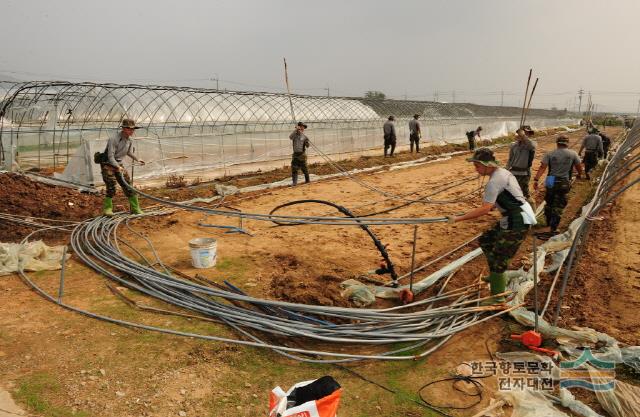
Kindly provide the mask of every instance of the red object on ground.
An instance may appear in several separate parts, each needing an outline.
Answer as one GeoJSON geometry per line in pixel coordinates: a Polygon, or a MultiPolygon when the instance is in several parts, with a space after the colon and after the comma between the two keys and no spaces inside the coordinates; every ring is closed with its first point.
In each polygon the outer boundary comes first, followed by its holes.
{"type": "Polygon", "coordinates": [[[400,293],[400,301],[401,299],[403,305],[409,304],[409,303],[413,302],[414,298],[414,294],[408,289],[404,288],[406,289],[401,290],[400,293]]]}
{"type": "Polygon", "coordinates": [[[529,330],[520,335],[512,334],[511,337],[514,340],[520,340],[524,346],[532,350],[549,355],[554,357],[560,354],[558,352],[553,350],[539,347],[542,345],[543,339],[541,334],[533,330],[529,330]]]}

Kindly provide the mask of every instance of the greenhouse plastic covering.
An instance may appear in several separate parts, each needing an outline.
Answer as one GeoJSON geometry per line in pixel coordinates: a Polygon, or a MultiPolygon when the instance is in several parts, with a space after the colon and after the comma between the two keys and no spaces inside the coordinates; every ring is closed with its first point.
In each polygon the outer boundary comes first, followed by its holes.
{"type": "MultiPolygon", "coordinates": [[[[141,128],[135,132],[135,153],[149,164],[135,169],[135,178],[151,178],[186,172],[196,173],[206,170],[225,169],[233,165],[280,161],[279,167],[286,164],[291,152],[289,136],[294,126],[287,94],[249,92],[234,92],[178,87],[56,82],[0,83],[0,164],[10,170],[66,166],[61,178],[84,184],[101,184],[100,168],[92,162],[93,153],[104,150],[108,136],[117,133],[121,120],[126,117],[134,119],[141,128]]],[[[465,132],[483,126],[482,137],[488,139],[505,135],[519,127],[520,108],[419,101],[384,100],[342,97],[324,97],[293,95],[292,101],[295,116],[309,126],[306,133],[318,150],[310,149],[310,153],[340,154],[363,151],[382,146],[382,124],[390,114],[395,116],[399,144],[408,143],[408,121],[415,113],[422,114],[423,142],[466,142],[465,132]]],[[[531,109],[527,123],[536,128],[566,125],[577,121],[565,112],[531,109]]]]}

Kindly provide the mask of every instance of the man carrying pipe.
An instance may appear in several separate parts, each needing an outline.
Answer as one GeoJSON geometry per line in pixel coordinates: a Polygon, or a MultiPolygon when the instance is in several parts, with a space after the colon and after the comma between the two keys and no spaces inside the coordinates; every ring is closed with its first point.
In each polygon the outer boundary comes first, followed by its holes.
{"type": "Polygon", "coordinates": [[[508,162],[507,163],[507,169],[515,176],[525,198],[529,199],[530,195],[529,190],[529,184],[531,176],[531,168],[535,155],[536,145],[527,137],[525,129],[522,127],[516,131],[516,141],[510,146],[508,162]]]}
{"type": "Polygon", "coordinates": [[[419,142],[421,138],[421,127],[420,123],[418,119],[420,115],[418,114],[414,114],[414,118],[409,121],[409,130],[410,134],[409,138],[410,142],[410,153],[413,153],[414,143],[415,145],[416,153],[420,153],[419,146],[419,142]]]}
{"type": "Polygon", "coordinates": [[[496,296],[505,292],[507,283],[505,273],[511,260],[524,240],[531,225],[536,225],[535,215],[531,207],[525,198],[515,177],[508,170],[501,168],[496,160],[492,150],[485,148],[480,148],[466,161],[473,162],[476,172],[482,176],[490,176],[485,188],[482,205],[461,216],[447,216],[449,223],[473,219],[486,215],[496,207],[503,216],[494,227],[484,232],[479,239],[480,245],[489,266],[489,276],[483,279],[489,282],[492,298],[487,300],[484,304],[493,304],[505,302],[504,296],[496,296]]]}
{"type": "Polygon", "coordinates": [[[146,163],[134,155],[132,148],[132,142],[131,138],[138,127],[135,126],[135,122],[131,119],[123,119],[121,125],[121,131],[116,133],[109,137],[105,151],[95,158],[100,162],[101,170],[101,174],[106,187],[106,195],[103,205],[103,214],[107,216],[113,216],[113,204],[112,200],[116,192],[116,182],[120,185],[125,195],[129,201],[131,214],[141,214],[144,212],[140,208],[137,195],[121,181],[123,176],[126,183],[131,183],[127,170],[122,166],[122,161],[125,156],[129,156],[135,161],[143,165],[146,163]]]}
{"type": "Polygon", "coordinates": [[[603,155],[603,147],[602,138],[597,134],[598,130],[596,128],[592,127],[588,130],[589,134],[583,138],[582,144],[578,153],[581,157],[584,149],[585,152],[583,162],[587,180],[590,179],[590,173],[597,164],[599,155],[603,155]]]}
{"type": "Polygon", "coordinates": [[[395,124],[395,117],[392,115],[388,117],[388,119],[383,126],[384,148],[384,157],[392,157],[396,146],[397,138],[395,124]],[[390,151],[388,155],[388,153],[390,147],[390,151]]]}
{"type": "Polygon", "coordinates": [[[567,204],[567,196],[571,187],[571,179],[573,170],[576,170],[579,178],[583,175],[583,169],[578,154],[573,150],[568,149],[569,139],[566,135],[561,135],[556,138],[557,149],[545,154],[542,159],[541,164],[536,173],[534,179],[534,189],[538,190],[538,183],[541,176],[548,167],[548,173],[545,182],[545,202],[544,215],[551,232],[556,232],[561,219],[563,211],[567,204]]]}
{"type": "Polygon", "coordinates": [[[308,126],[302,122],[298,122],[294,132],[289,137],[292,142],[293,150],[291,165],[292,181],[293,186],[297,186],[298,170],[303,172],[305,179],[305,183],[310,183],[310,178],[307,163],[306,149],[310,146],[309,138],[303,133],[308,126]]]}

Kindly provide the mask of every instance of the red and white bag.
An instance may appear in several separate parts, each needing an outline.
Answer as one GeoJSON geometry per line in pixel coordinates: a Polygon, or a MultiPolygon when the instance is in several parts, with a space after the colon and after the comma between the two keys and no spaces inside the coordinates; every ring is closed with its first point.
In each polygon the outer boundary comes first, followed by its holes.
{"type": "Polygon", "coordinates": [[[316,400],[308,401],[293,407],[287,409],[288,396],[297,388],[307,386],[317,380],[312,380],[297,383],[286,392],[279,386],[275,388],[270,392],[269,407],[269,417],[336,417],[342,391],[342,387],[337,389],[328,395],[316,400]]]}

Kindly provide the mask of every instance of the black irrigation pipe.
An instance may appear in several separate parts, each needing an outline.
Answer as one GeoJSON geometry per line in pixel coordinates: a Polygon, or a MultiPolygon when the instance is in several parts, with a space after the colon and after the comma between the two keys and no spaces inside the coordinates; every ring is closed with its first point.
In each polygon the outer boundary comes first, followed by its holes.
{"type": "MultiPolygon", "coordinates": [[[[475,307],[477,300],[471,299],[471,292],[454,291],[433,296],[432,301],[454,299],[449,305],[404,313],[396,313],[405,306],[376,310],[295,304],[254,298],[197,284],[145,266],[125,257],[117,248],[118,242],[124,242],[117,234],[118,225],[143,216],[118,215],[113,218],[100,217],[81,223],[72,231],[71,244],[75,253],[83,262],[96,271],[121,284],[176,306],[218,319],[248,340],[202,335],[124,321],[96,314],[67,304],[38,287],[22,270],[20,274],[24,281],[45,298],[63,307],[94,318],[121,325],[183,336],[271,349],[290,358],[303,361],[323,363],[337,363],[361,360],[411,360],[421,358],[431,353],[457,332],[505,313],[510,310],[496,311],[475,307]],[[252,332],[279,338],[293,337],[293,340],[312,340],[345,344],[383,345],[391,343],[410,342],[407,346],[378,354],[345,353],[343,347],[337,351],[319,351],[265,342],[252,332]],[[215,298],[233,302],[248,302],[254,305],[284,307],[289,311],[338,318],[343,322],[327,324],[322,321],[294,320],[218,302],[215,298]],[[421,352],[410,355],[396,355],[422,347],[428,343],[432,346],[421,352]],[[324,359],[309,359],[306,355],[316,355],[324,359]]],[[[149,239],[145,239],[159,263],[163,267],[149,239]]],[[[145,259],[146,264],[151,265],[138,250],[131,248],[145,259]]],[[[146,214],[146,216],[167,214],[164,212],[146,214]]]]}
{"type": "Polygon", "coordinates": [[[296,216],[274,215],[259,213],[255,213],[237,212],[206,208],[163,199],[151,195],[143,192],[133,187],[127,183],[121,173],[117,173],[120,177],[122,183],[126,185],[128,189],[148,199],[156,202],[162,205],[174,207],[188,211],[194,211],[201,212],[212,215],[217,215],[250,219],[270,222],[277,221],[282,223],[305,224],[334,225],[348,225],[361,226],[362,224],[371,225],[425,224],[447,222],[447,217],[421,218],[377,218],[343,217],[307,216],[296,216]]]}
{"type": "MultiPolygon", "coordinates": [[[[389,273],[395,284],[398,278],[398,276],[393,263],[390,258],[385,245],[383,245],[375,234],[370,229],[366,224],[360,224],[361,229],[365,231],[373,241],[380,254],[384,259],[386,264],[386,268],[381,268],[375,272],[381,275],[389,273]]],[[[295,205],[306,204],[314,203],[315,204],[327,205],[334,208],[348,217],[355,218],[355,216],[345,207],[326,200],[310,199],[303,200],[297,200],[288,202],[277,206],[270,211],[269,215],[273,215],[279,209],[295,205]]],[[[288,223],[282,223],[274,219],[274,223],[278,225],[291,225],[288,223]]]]}

